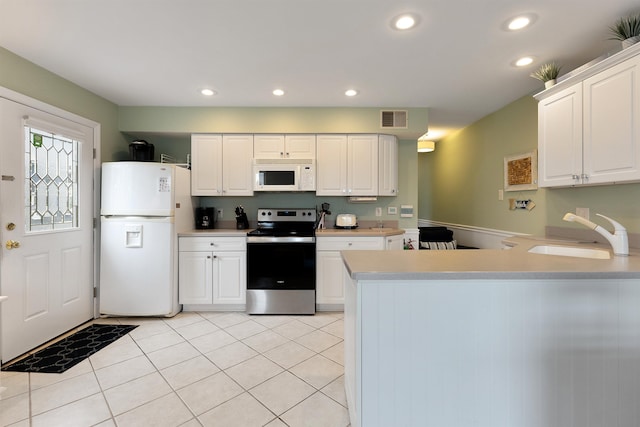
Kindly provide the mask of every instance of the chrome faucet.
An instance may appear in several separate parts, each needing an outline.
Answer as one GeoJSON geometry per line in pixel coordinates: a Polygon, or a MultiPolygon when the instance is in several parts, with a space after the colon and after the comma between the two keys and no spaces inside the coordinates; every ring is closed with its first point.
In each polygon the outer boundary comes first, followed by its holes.
{"type": "Polygon", "coordinates": [[[597,232],[607,239],[611,245],[615,256],[629,256],[628,239],[626,228],[616,221],[604,215],[595,214],[609,221],[614,227],[614,233],[612,234],[602,227],[584,218],[571,213],[564,214],[563,220],[571,222],[577,222],[597,232]]]}

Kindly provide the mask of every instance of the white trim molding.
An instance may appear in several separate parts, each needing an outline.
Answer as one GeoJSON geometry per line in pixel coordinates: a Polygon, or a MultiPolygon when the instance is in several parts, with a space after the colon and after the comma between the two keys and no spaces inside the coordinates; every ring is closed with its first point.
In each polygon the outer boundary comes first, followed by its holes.
{"type": "Polygon", "coordinates": [[[505,247],[501,242],[506,238],[513,236],[525,236],[529,234],[473,226],[436,221],[424,219],[418,219],[418,227],[443,226],[452,230],[454,234],[454,238],[459,245],[474,247],[482,249],[504,249],[505,247]]]}

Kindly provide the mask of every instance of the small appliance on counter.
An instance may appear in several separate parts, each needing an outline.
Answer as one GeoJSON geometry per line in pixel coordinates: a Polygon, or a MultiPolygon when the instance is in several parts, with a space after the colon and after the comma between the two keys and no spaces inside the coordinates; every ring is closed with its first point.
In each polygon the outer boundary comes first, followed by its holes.
{"type": "Polygon", "coordinates": [[[195,210],[195,229],[211,229],[215,228],[216,214],[216,209],[213,207],[197,207],[195,210]]]}
{"type": "Polygon", "coordinates": [[[335,227],[341,229],[353,229],[357,228],[357,220],[356,215],[352,214],[341,214],[337,215],[335,227]]]}
{"type": "Polygon", "coordinates": [[[154,159],[154,145],[150,143],[145,140],[137,140],[129,143],[129,156],[131,161],[147,161],[152,162],[154,159]]]}
{"type": "Polygon", "coordinates": [[[331,213],[329,209],[330,209],[330,204],[328,203],[322,203],[320,213],[316,227],[316,229],[317,229],[321,230],[326,229],[326,215],[330,215],[331,213]]]}
{"type": "Polygon", "coordinates": [[[249,228],[249,224],[248,219],[243,207],[239,206],[235,208],[236,219],[237,225],[236,223],[236,228],[240,230],[241,229],[247,229],[249,228]]]}

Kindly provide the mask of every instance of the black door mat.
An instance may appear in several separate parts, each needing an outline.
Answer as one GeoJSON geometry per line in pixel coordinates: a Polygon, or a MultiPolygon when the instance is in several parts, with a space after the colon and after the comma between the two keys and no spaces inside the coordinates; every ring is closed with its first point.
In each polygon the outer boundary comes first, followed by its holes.
{"type": "Polygon", "coordinates": [[[1,371],[55,373],[62,373],[79,363],[88,357],[132,331],[138,325],[116,325],[94,324],[71,335],[31,355],[8,366],[3,367],[1,371]]]}

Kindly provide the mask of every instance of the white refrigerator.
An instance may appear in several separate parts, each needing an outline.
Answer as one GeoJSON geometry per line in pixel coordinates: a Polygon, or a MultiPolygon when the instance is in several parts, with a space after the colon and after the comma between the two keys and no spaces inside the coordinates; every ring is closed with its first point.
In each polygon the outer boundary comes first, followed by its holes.
{"type": "Polygon", "coordinates": [[[102,164],[101,222],[99,308],[100,314],[116,316],[173,316],[181,310],[178,300],[177,236],[180,231],[192,229],[194,222],[192,200],[190,194],[190,170],[176,165],[148,162],[110,162],[102,164]]]}

